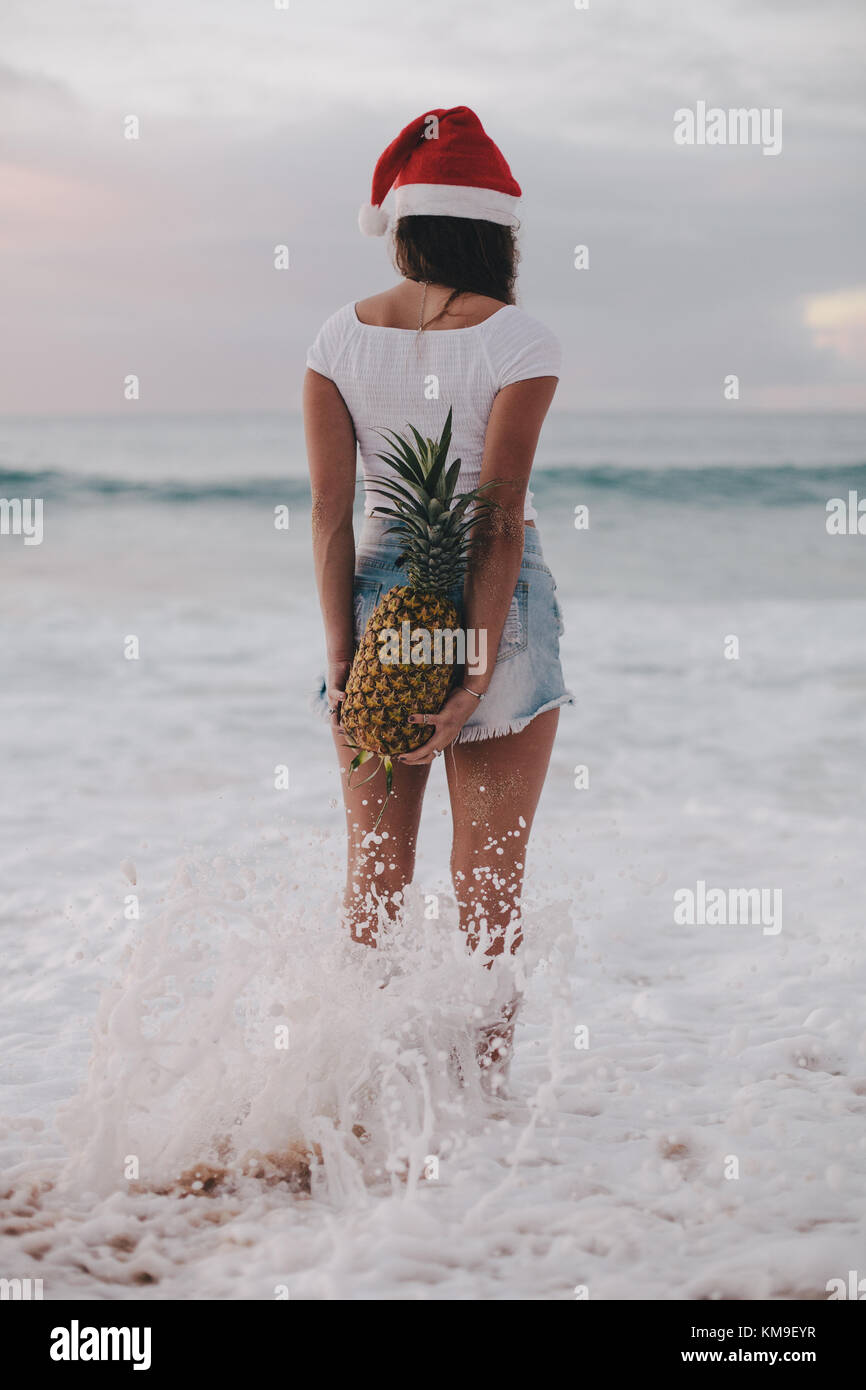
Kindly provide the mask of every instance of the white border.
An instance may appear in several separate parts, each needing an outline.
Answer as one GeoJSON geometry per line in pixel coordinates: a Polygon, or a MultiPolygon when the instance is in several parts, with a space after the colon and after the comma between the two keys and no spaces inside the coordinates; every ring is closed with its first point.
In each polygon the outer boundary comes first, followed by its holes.
{"type": "Polygon", "coordinates": [[[487,189],[460,185],[415,183],[398,186],[394,191],[396,218],[413,215],[433,215],[469,218],[489,221],[503,225],[518,226],[517,210],[518,197],[487,189]]]}

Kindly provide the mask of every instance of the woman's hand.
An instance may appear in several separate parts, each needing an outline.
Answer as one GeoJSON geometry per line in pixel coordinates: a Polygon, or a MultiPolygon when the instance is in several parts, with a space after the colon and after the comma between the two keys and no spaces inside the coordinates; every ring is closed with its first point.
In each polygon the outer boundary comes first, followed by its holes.
{"type": "Polygon", "coordinates": [[[327,666],[326,687],[327,706],[332,725],[339,726],[341,713],[340,706],[345,697],[345,688],[351,668],[352,662],[344,659],[335,661],[329,661],[327,666]]]}
{"type": "Polygon", "coordinates": [[[433,735],[417,750],[400,756],[398,761],[411,765],[422,765],[431,763],[437,754],[452,744],[462,728],[479,704],[478,700],[459,686],[449,696],[439,714],[410,714],[410,722],[425,724],[434,728],[433,735]]]}

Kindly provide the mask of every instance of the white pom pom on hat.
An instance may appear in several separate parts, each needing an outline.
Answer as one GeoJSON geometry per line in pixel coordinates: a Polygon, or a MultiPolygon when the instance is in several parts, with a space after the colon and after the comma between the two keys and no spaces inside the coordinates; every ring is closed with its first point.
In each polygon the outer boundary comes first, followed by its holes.
{"type": "Polygon", "coordinates": [[[359,210],[358,219],[359,228],[365,236],[383,236],[387,230],[389,223],[389,215],[383,207],[370,204],[363,204],[359,210]]]}
{"type": "Polygon", "coordinates": [[[387,148],[378,161],[373,176],[370,203],[361,207],[358,220],[361,232],[368,236],[384,236],[390,220],[382,205],[392,187],[395,194],[395,219],[416,214],[471,218],[517,227],[517,203],[522,192],[500,150],[485,132],[477,115],[466,106],[430,111],[410,122],[387,148]]]}

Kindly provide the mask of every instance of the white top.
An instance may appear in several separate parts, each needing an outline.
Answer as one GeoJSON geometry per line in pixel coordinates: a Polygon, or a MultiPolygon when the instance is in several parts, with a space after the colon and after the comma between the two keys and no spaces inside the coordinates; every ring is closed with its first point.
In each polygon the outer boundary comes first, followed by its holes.
{"type": "MultiPolygon", "coordinates": [[[[404,433],[410,423],[425,437],[439,438],[449,407],[453,407],[451,459],[461,458],[457,493],[469,491],[479,484],[486,428],[494,398],[503,387],[528,378],[559,375],[562,353],[557,338],[548,328],[515,306],[505,306],[477,326],[461,329],[423,331],[366,325],[358,319],[353,302],[342,307],[324,323],[306,358],[307,366],[336,383],[352,417],[362,460],[365,483],[392,472],[376,455],[391,447],[376,431],[383,429],[404,433]]],[[[388,499],[367,489],[364,508],[367,515],[388,499]]],[[[536,518],[531,492],[527,490],[524,517],[528,520],[536,518]]]]}

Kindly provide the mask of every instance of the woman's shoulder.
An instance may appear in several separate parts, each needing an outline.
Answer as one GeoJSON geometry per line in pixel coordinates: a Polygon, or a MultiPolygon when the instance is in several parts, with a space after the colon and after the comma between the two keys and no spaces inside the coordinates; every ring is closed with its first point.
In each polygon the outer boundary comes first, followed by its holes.
{"type": "Polygon", "coordinates": [[[354,301],[350,301],[333,312],[322,324],[319,330],[319,334],[333,335],[338,332],[344,332],[350,329],[357,321],[354,301]]]}
{"type": "Polygon", "coordinates": [[[306,365],[321,375],[332,379],[338,358],[358,322],[353,301],[342,306],[327,318],[321,326],[314,341],[307,350],[306,365]]]}
{"type": "Polygon", "coordinates": [[[550,327],[514,304],[496,313],[488,322],[487,350],[500,388],[516,381],[538,376],[559,376],[562,354],[559,339],[550,327]]]}
{"type": "Polygon", "coordinates": [[[492,329],[497,332],[504,338],[536,338],[557,341],[556,336],[546,323],[528,313],[518,305],[512,304],[504,307],[488,321],[492,329]]]}
{"type": "Polygon", "coordinates": [[[399,315],[399,307],[394,287],[364,298],[351,306],[353,315],[361,324],[371,327],[394,327],[395,309],[399,315]]]}

